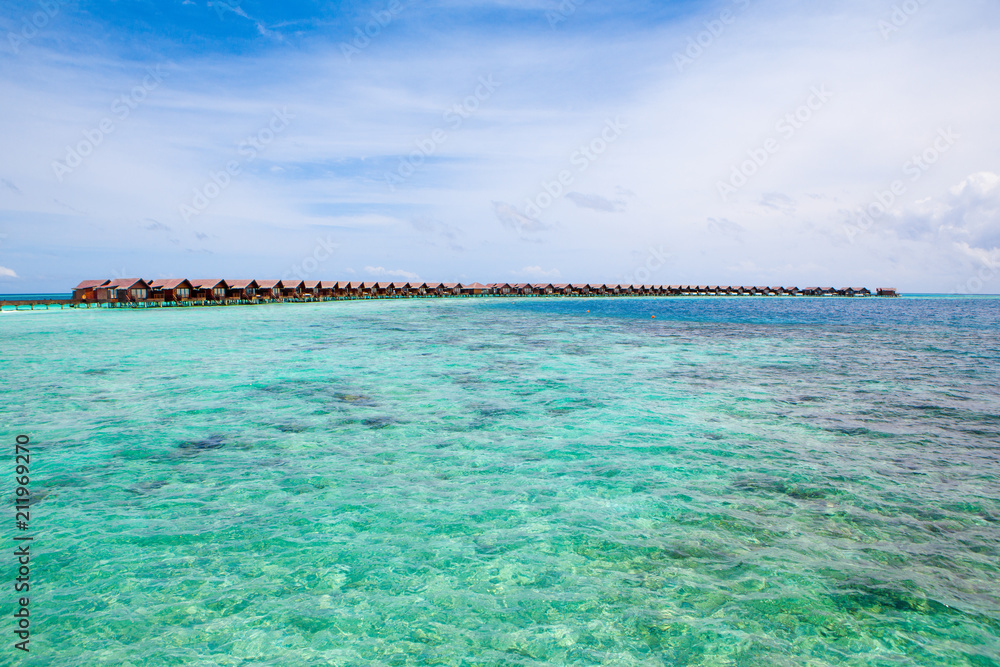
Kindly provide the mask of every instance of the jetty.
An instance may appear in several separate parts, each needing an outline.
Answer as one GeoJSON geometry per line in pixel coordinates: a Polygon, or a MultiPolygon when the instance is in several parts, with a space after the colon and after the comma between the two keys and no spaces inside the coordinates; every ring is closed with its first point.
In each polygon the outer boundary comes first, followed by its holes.
{"type": "MultiPolygon", "coordinates": [[[[813,287],[682,285],[505,283],[377,282],[309,280],[203,279],[162,279],[117,278],[81,281],[73,290],[71,299],[0,299],[0,311],[43,308],[146,308],[244,305],[371,299],[471,297],[828,297],[864,298],[873,296],[872,291],[864,287],[813,287]]],[[[878,288],[874,297],[898,297],[896,288],[878,288]]]]}

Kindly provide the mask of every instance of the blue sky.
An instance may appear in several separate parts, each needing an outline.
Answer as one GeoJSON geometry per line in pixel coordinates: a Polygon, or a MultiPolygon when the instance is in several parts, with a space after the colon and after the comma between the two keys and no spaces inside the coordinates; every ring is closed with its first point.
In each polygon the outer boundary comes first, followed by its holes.
{"type": "Polygon", "coordinates": [[[66,291],[81,279],[96,277],[282,277],[366,279],[896,286],[907,291],[1000,293],[1000,68],[1000,5],[980,0],[839,1],[603,2],[596,0],[464,0],[352,2],[17,2],[0,7],[0,292],[66,291]]]}

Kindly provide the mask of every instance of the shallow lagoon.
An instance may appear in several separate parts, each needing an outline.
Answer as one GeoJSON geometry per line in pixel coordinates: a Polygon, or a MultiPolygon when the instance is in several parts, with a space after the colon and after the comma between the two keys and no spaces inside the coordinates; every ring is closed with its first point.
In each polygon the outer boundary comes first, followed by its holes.
{"type": "Polygon", "coordinates": [[[5,432],[31,435],[36,541],[32,652],[21,664],[209,665],[444,664],[485,665],[997,665],[1000,653],[1000,299],[548,299],[532,298],[373,301],[221,308],[3,313],[0,377],[5,432]]]}

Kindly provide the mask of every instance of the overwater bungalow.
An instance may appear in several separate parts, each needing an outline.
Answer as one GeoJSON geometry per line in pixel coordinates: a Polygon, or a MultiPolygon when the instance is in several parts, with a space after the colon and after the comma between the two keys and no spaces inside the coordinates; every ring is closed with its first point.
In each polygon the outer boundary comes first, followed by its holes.
{"type": "Polygon", "coordinates": [[[838,294],[842,296],[855,297],[865,297],[871,295],[870,291],[866,288],[862,287],[846,287],[837,291],[838,294]]]}
{"type": "Polygon", "coordinates": [[[257,280],[256,296],[260,299],[267,300],[281,298],[283,285],[281,280],[257,280]]]}
{"type": "Polygon", "coordinates": [[[460,289],[460,294],[471,295],[481,295],[489,293],[486,285],[475,282],[474,283],[462,286],[460,289]]]}
{"type": "Polygon", "coordinates": [[[194,292],[194,288],[191,282],[186,279],[157,279],[148,282],[150,288],[151,298],[154,301],[169,302],[174,302],[178,303],[189,300],[194,292]]]}
{"type": "Polygon", "coordinates": [[[281,282],[281,294],[282,298],[299,298],[302,296],[304,288],[304,281],[292,279],[283,279],[281,282]]]}
{"type": "Polygon", "coordinates": [[[371,293],[373,296],[386,297],[394,296],[394,288],[392,282],[375,282],[371,293]]]}
{"type": "Polygon", "coordinates": [[[96,301],[95,289],[108,284],[110,280],[105,279],[103,280],[85,280],[80,282],[72,291],[72,299],[78,301],[96,301]]]}
{"type": "Polygon", "coordinates": [[[241,301],[248,301],[254,298],[258,288],[257,280],[240,279],[238,280],[225,280],[227,288],[225,297],[228,299],[233,299],[241,301]]]}
{"type": "Polygon", "coordinates": [[[226,297],[227,286],[225,281],[221,279],[192,279],[190,282],[192,286],[192,298],[204,301],[221,301],[226,297]]]}
{"type": "Polygon", "coordinates": [[[896,288],[877,288],[876,295],[882,297],[895,297],[899,296],[896,288]]]}
{"type": "Polygon", "coordinates": [[[322,280],[317,282],[314,289],[314,295],[318,298],[331,298],[338,296],[337,291],[338,283],[335,281],[326,281],[322,280]]]}
{"type": "Polygon", "coordinates": [[[107,281],[99,287],[94,288],[95,301],[103,302],[135,302],[148,300],[150,291],[149,286],[144,280],[135,278],[126,278],[124,279],[115,279],[107,281]]]}
{"type": "Polygon", "coordinates": [[[304,280],[302,283],[302,296],[307,298],[314,299],[318,297],[318,289],[320,281],[314,280],[304,280]]]}

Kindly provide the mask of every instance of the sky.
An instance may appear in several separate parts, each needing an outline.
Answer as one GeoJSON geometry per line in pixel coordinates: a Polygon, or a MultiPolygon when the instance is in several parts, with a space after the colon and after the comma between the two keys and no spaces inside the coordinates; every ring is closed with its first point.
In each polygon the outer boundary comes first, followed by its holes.
{"type": "Polygon", "coordinates": [[[895,287],[905,292],[1000,293],[1000,8],[994,0],[667,1],[635,0],[386,0],[352,2],[216,0],[5,0],[0,15],[0,293],[67,292],[83,278],[249,278],[895,287]]]}

